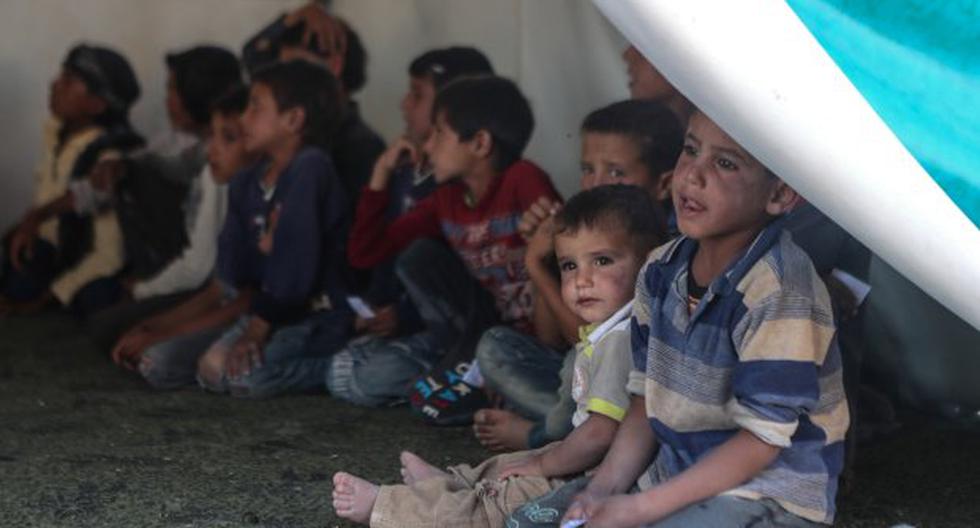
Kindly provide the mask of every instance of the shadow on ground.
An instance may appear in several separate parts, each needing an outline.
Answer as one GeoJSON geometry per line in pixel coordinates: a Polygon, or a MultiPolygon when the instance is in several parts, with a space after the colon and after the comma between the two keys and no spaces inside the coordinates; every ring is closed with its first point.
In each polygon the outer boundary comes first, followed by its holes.
{"type": "MultiPolygon", "coordinates": [[[[190,389],[173,392],[151,392],[138,378],[111,366],[104,353],[94,349],[75,320],[55,314],[32,319],[0,319],[0,526],[239,527],[320,527],[347,526],[334,516],[329,503],[331,475],[340,468],[382,482],[397,481],[397,452],[412,449],[438,464],[479,460],[486,455],[465,428],[440,429],[423,426],[404,408],[369,410],[350,406],[321,395],[287,397],[268,401],[238,401],[190,389]]],[[[905,429],[861,452],[854,476],[840,500],[840,527],[885,527],[904,522],[916,526],[977,526],[980,510],[980,432],[907,415],[905,429]]]]}

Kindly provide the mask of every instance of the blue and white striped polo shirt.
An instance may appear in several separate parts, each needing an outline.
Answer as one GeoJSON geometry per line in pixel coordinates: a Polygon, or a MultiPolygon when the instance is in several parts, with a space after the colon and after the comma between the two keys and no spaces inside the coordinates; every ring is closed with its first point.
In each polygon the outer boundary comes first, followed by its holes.
{"type": "Polygon", "coordinates": [[[833,522],[837,481],[844,460],[844,440],[849,418],[843,387],[841,365],[829,295],[807,256],[783,229],[779,219],[762,231],[742,256],[714,281],[692,314],[688,310],[687,275],[698,243],[683,236],[655,250],[638,278],[631,328],[634,369],[630,376],[629,392],[645,396],[647,415],[661,447],[648,475],[658,483],[682,472],[743,428],[767,443],[783,448],[775,461],[753,479],[726,493],[752,499],[771,498],[793,514],[817,522],[833,522]]]}

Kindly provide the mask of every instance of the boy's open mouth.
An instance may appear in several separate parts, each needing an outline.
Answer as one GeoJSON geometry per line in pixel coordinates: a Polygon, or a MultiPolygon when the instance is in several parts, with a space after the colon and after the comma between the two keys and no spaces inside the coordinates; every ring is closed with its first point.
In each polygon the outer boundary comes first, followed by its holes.
{"type": "Polygon", "coordinates": [[[680,195],[680,206],[681,212],[691,214],[699,213],[705,211],[706,208],[700,203],[684,195],[680,195]]]}

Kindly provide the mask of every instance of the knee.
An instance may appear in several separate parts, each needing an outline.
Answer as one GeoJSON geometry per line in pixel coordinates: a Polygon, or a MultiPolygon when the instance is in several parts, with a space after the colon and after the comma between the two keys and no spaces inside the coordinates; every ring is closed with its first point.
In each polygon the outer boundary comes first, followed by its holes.
{"type": "Polygon", "coordinates": [[[224,376],[226,355],[220,346],[213,346],[199,358],[197,365],[197,375],[199,382],[204,388],[213,390],[220,391],[222,386],[222,381],[224,376]]]}
{"type": "Polygon", "coordinates": [[[510,344],[510,337],[513,330],[507,327],[501,326],[497,326],[489,329],[483,333],[477,345],[475,355],[480,365],[481,370],[485,373],[495,371],[502,364],[507,362],[511,355],[509,351],[513,348],[510,344]]]}

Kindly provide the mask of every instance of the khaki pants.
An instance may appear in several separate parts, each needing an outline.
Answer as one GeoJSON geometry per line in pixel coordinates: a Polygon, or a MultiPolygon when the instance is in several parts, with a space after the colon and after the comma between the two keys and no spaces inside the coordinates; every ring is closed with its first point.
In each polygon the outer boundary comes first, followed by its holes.
{"type": "Polygon", "coordinates": [[[463,465],[448,468],[452,476],[428,479],[411,485],[381,486],[370,519],[370,527],[375,528],[417,528],[468,527],[495,528],[502,526],[508,515],[526,502],[561,486],[565,480],[539,477],[512,477],[503,481],[497,479],[500,469],[510,463],[543,451],[548,447],[538,450],[506,454],[493,457],[474,467],[463,465]]]}

